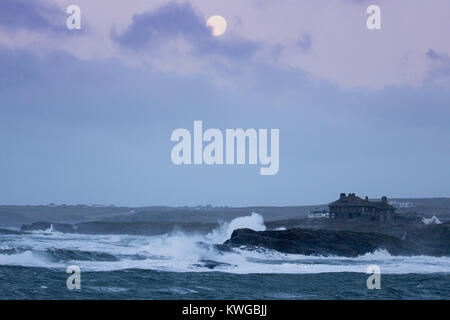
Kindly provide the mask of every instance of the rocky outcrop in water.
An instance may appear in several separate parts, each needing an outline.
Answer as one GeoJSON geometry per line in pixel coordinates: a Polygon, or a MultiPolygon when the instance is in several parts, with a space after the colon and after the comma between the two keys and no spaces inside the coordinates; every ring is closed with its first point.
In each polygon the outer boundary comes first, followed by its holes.
{"type": "Polygon", "coordinates": [[[56,223],[44,222],[36,222],[29,225],[22,225],[21,227],[21,231],[25,232],[34,231],[38,231],[51,230],[66,233],[74,233],[75,229],[74,229],[73,225],[69,224],[56,223]]]}
{"type": "Polygon", "coordinates": [[[328,256],[332,255],[353,257],[380,249],[386,249],[392,254],[409,254],[413,249],[399,239],[386,235],[345,231],[300,229],[299,228],[280,231],[264,231],[258,232],[248,229],[243,229],[235,230],[230,239],[223,244],[235,247],[245,246],[250,247],[261,247],[276,250],[284,253],[308,255],[321,255],[328,256]]]}
{"type": "Polygon", "coordinates": [[[22,232],[14,231],[15,230],[4,229],[0,229],[0,235],[18,235],[22,234],[22,232]]]}
{"type": "MultiPolygon", "coordinates": [[[[248,229],[235,230],[230,239],[223,244],[215,246],[219,251],[230,250],[234,247],[259,247],[276,250],[280,252],[309,255],[332,255],[353,257],[380,249],[384,249],[393,255],[417,255],[450,256],[450,223],[427,225],[415,220],[398,221],[387,224],[360,222],[356,221],[345,223],[328,219],[329,221],[313,222],[307,227],[295,228],[282,231],[268,231],[258,232],[248,229]]],[[[168,233],[177,230],[187,233],[198,233],[205,234],[218,227],[218,224],[208,223],[170,222],[112,222],[94,221],[74,224],[67,224],[40,222],[22,226],[21,232],[50,230],[68,233],[93,234],[120,234],[143,235],[155,235],[168,233]]],[[[7,230],[10,234],[16,231],[7,230]]]]}
{"type": "Polygon", "coordinates": [[[282,231],[262,231],[258,232],[248,229],[243,229],[235,230],[230,239],[223,244],[232,247],[259,247],[276,250],[284,253],[308,255],[321,255],[328,256],[332,255],[353,257],[374,251],[378,249],[384,249],[393,255],[430,255],[439,256],[450,255],[450,230],[449,226],[442,225],[428,228],[417,229],[415,234],[410,234],[407,239],[401,239],[397,237],[384,234],[348,231],[328,230],[317,230],[296,228],[282,231]]]}
{"type": "Polygon", "coordinates": [[[218,224],[206,223],[172,222],[115,222],[93,221],[91,222],[83,222],[75,224],[67,224],[44,222],[36,222],[29,225],[22,225],[21,231],[42,231],[46,230],[67,233],[94,234],[119,234],[142,235],[155,235],[168,233],[178,230],[189,233],[208,233],[218,226],[218,224]]]}

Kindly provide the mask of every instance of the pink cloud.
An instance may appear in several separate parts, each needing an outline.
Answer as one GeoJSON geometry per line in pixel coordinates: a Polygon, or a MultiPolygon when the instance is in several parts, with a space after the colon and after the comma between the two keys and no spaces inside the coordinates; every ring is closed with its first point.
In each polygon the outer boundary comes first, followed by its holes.
{"type": "MultiPolygon", "coordinates": [[[[421,86],[439,66],[431,62],[427,53],[431,50],[442,55],[450,55],[450,42],[446,40],[445,32],[450,29],[450,1],[436,0],[429,2],[418,0],[389,1],[381,0],[375,2],[335,0],[322,1],[290,0],[271,2],[257,0],[241,1],[237,0],[219,1],[201,0],[189,1],[199,17],[204,19],[214,14],[220,14],[227,19],[228,29],[223,38],[231,43],[237,39],[258,44],[258,52],[243,61],[233,61],[233,56],[217,57],[217,52],[206,57],[194,49],[190,39],[183,36],[160,42],[155,52],[143,52],[131,55],[120,49],[111,37],[111,31],[116,30],[119,34],[129,28],[136,14],[151,13],[169,2],[161,0],[152,1],[138,0],[127,1],[111,0],[81,0],[77,1],[90,32],[71,39],[57,39],[38,30],[12,31],[0,27],[0,45],[36,48],[36,43],[45,43],[44,50],[66,50],[81,59],[95,59],[111,57],[122,59],[128,63],[154,67],[172,65],[179,65],[182,60],[187,68],[167,68],[167,73],[182,70],[189,73],[202,73],[218,61],[224,66],[239,63],[244,67],[250,64],[301,70],[309,73],[312,79],[326,80],[345,88],[358,88],[380,89],[392,85],[421,86]],[[382,29],[369,31],[366,27],[366,9],[369,4],[378,4],[381,8],[382,29]]],[[[39,1],[64,9],[73,2],[65,0],[39,1]]],[[[215,72],[209,72],[213,78],[215,72]]],[[[176,23],[168,20],[167,24],[176,23]]]]}

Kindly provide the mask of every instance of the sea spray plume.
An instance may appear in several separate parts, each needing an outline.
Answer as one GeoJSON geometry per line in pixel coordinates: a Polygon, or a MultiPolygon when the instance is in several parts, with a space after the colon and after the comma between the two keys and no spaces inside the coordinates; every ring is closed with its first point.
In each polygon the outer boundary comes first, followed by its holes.
{"type": "Polygon", "coordinates": [[[229,222],[222,223],[221,226],[209,233],[206,237],[198,234],[187,234],[180,230],[177,230],[169,234],[148,237],[148,242],[142,249],[141,254],[148,257],[147,261],[149,269],[159,269],[175,271],[183,271],[195,269],[205,261],[213,262],[219,264],[229,264],[224,260],[230,259],[237,264],[245,263],[245,258],[238,254],[228,253],[226,259],[223,254],[218,252],[214,246],[216,244],[220,244],[229,238],[234,230],[241,228],[250,228],[256,231],[262,231],[266,230],[262,216],[253,212],[250,216],[236,218],[229,222]]]}
{"type": "Polygon", "coordinates": [[[442,223],[436,216],[432,216],[434,217],[428,219],[424,217],[422,218],[422,222],[427,225],[432,224],[442,224],[442,223]]]}
{"type": "Polygon", "coordinates": [[[234,219],[228,223],[222,223],[220,227],[215,229],[207,235],[207,238],[216,243],[222,243],[230,238],[234,230],[245,228],[251,229],[255,231],[265,231],[266,227],[264,224],[264,220],[263,216],[257,213],[253,212],[250,216],[239,217],[234,219]]]}
{"type": "Polygon", "coordinates": [[[11,254],[0,254],[0,266],[7,265],[14,266],[37,267],[44,267],[46,268],[59,267],[60,265],[56,263],[52,263],[46,256],[30,250],[19,253],[11,254]]]}
{"type": "MultiPolygon", "coordinates": [[[[350,272],[365,273],[367,265],[378,264],[384,274],[407,274],[450,273],[450,257],[414,256],[393,256],[385,250],[380,250],[355,257],[321,256],[286,254],[271,250],[246,250],[242,248],[235,248],[229,251],[218,251],[214,245],[220,242],[202,235],[184,235],[179,232],[159,236],[107,235],[55,234],[36,234],[14,235],[0,238],[1,247],[9,251],[0,253],[0,265],[53,268],[60,268],[64,273],[69,261],[60,261],[50,253],[57,248],[74,251],[78,250],[82,251],[82,257],[70,256],[70,264],[78,265],[82,271],[90,271],[94,272],[133,269],[153,270],[175,272],[202,272],[217,271],[238,274],[268,273],[273,274],[306,274],[340,272],[350,272]],[[107,259],[96,259],[100,252],[115,256],[118,261],[106,261],[107,259]]],[[[231,222],[226,224],[223,239],[229,226],[235,224],[231,222]]],[[[238,223],[237,228],[244,225],[238,223]]]]}
{"type": "Polygon", "coordinates": [[[176,231],[169,234],[149,237],[149,241],[141,253],[149,258],[149,263],[157,262],[158,265],[163,266],[168,269],[174,269],[184,270],[188,269],[190,265],[197,263],[201,259],[208,254],[209,249],[199,245],[199,243],[203,241],[203,237],[199,235],[186,234],[181,231],[176,231]]]}
{"type": "Polygon", "coordinates": [[[54,227],[52,223],[49,228],[43,231],[45,233],[53,233],[54,231],[54,227]]]}
{"type": "MultiPolygon", "coordinates": [[[[152,236],[144,251],[154,256],[158,256],[160,264],[164,264],[169,269],[177,268],[175,269],[185,270],[190,268],[190,266],[195,265],[200,261],[209,260],[221,262],[225,262],[220,260],[224,258],[212,245],[222,243],[229,238],[234,230],[242,228],[249,228],[258,231],[262,231],[266,230],[263,217],[259,214],[253,213],[250,215],[236,218],[229,222],[222,223],[221,226],[215,229],[205,237],[200,235],[186,234],[179,230],[162,236],[152,236]],[[167,263],[162,263],[164,259],[167,263]]],[[[234,257],[239,263],[243,263],[245,259],[244,257],[234,257]]]]}

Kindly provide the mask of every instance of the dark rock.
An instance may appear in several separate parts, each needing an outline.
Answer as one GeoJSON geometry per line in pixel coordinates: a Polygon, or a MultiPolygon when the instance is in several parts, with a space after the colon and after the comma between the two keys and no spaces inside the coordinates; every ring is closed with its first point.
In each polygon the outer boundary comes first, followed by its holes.
{"type": "Polygon", "coordinates": [[[54,231],[66,233],[75,233],[75,228],[70,224],[55,223],[45,222],[36,222],[29,225],[22,225],[21,227],[21,231],[44,231],[53,228],[54,231]]]}
{"type": "Polygon", "coordinates": [[[24,233],[16,231],[5,229],[0,229],[0,235],[20,235],[24,233]]]}
{"type": "Polygon", "coordinates": [[[46,230],[50,228],[52,224],[48,222],[36,222],[29,225],[22,225],[21,227],[21,231],[31,231],[46,230]]]}
{"type": "Polygon", "coordinates": [[[213,269],[219,266],[233,266],[230,264],[221,262],[210,260],[200,260],[198,264],[195,264],[195,266],[200,267],[205,267],[209,269],[213,269]]]}
{"type": "Polygon", "coordinates": [[[89,251],[76,250],[66,249],[53,248],[49,248],[46,250],[50,257],[56,261],[66,261],[70,260],[85,261],[118,261],[119,259],[113,255],[108,253],[103,252],[89,251]]]}
{"type": "Polygon", "coordinates": [[[215,228],[218,227],[218,224],[207,223],[175,222],[115,222],[94,221],[90,222],[83,222],[75,224],[67,224],[44,222],[36,222],[29,225],[22,225],[21,230],[24,231],[30,231],[47,230],[52,227],[54,231],[66,233],[95,234],[119,234],[142,235],[156,235],[168,233],[176,231],[181,231],[187,233],[200,233],[204,234],[210,232],[215,228]]]}
{"type": "Polygon", "coordinates": [[[179,231],[187,233],[207,233],[212,231],[218,224],[202,223],[178,222],[112,222],[94,221],[92,222],[85,222],[74,225],[78,233],[89,234],[121,234],[144,235],[155,235],[164,234],[176,231],[179,231]]]}
{"type": "Polygon", "coordinates": [[[441,224],[431,224],[427,225],[422,222],[422,217],[415,215],[406,216],[400,215],[393,221],[384,223],[368,221],[363,221],[356,219],[349,220],[333,219],[297,219],[273,222],[266,224],[269,229],[274,229],[283,226],[290,226],[290,228],[298,228],[312,230],[323,230],[346,231],[387,235],[402,240],[410,247],[420,254],[439,256],[450,256],[450,222],[446,222],[441,224]]]}
{"type": "Polygon", "coordinates": [[[217,244],[215,245],[214,246],[214,247],[219,253],[230,252],[232,251],[232,247],[230,245],[224,244],[217,244]]]}
{"type": "Polygon", "coordinates": [[[374,251],[378,249],[384,249],[394,255],[410,255],[419,253],[418,249],[409,243],[392,236],[382,234],[345,231],[300,229],[298,228],[281,231],[266,231],[258,232],[248,229],[243,229],[235,230],[230,239],[223,244],[234,247],[244,246],[251,247],[261,247],[276,250],[284,253],[308,255],[319,255],[328,256],[332,255],[353,257],[374,251]]]}

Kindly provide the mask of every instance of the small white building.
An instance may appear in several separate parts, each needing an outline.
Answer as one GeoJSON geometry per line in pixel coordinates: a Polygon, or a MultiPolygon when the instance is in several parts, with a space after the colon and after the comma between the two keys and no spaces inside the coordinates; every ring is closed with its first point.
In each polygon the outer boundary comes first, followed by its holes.
{"type": "Polygon", "coordinates": [[[315,209],[308,214],[308,218],[312,219],[323,218],[330,218],[330,216],[329,212],[325,209],[315,209]]]}

